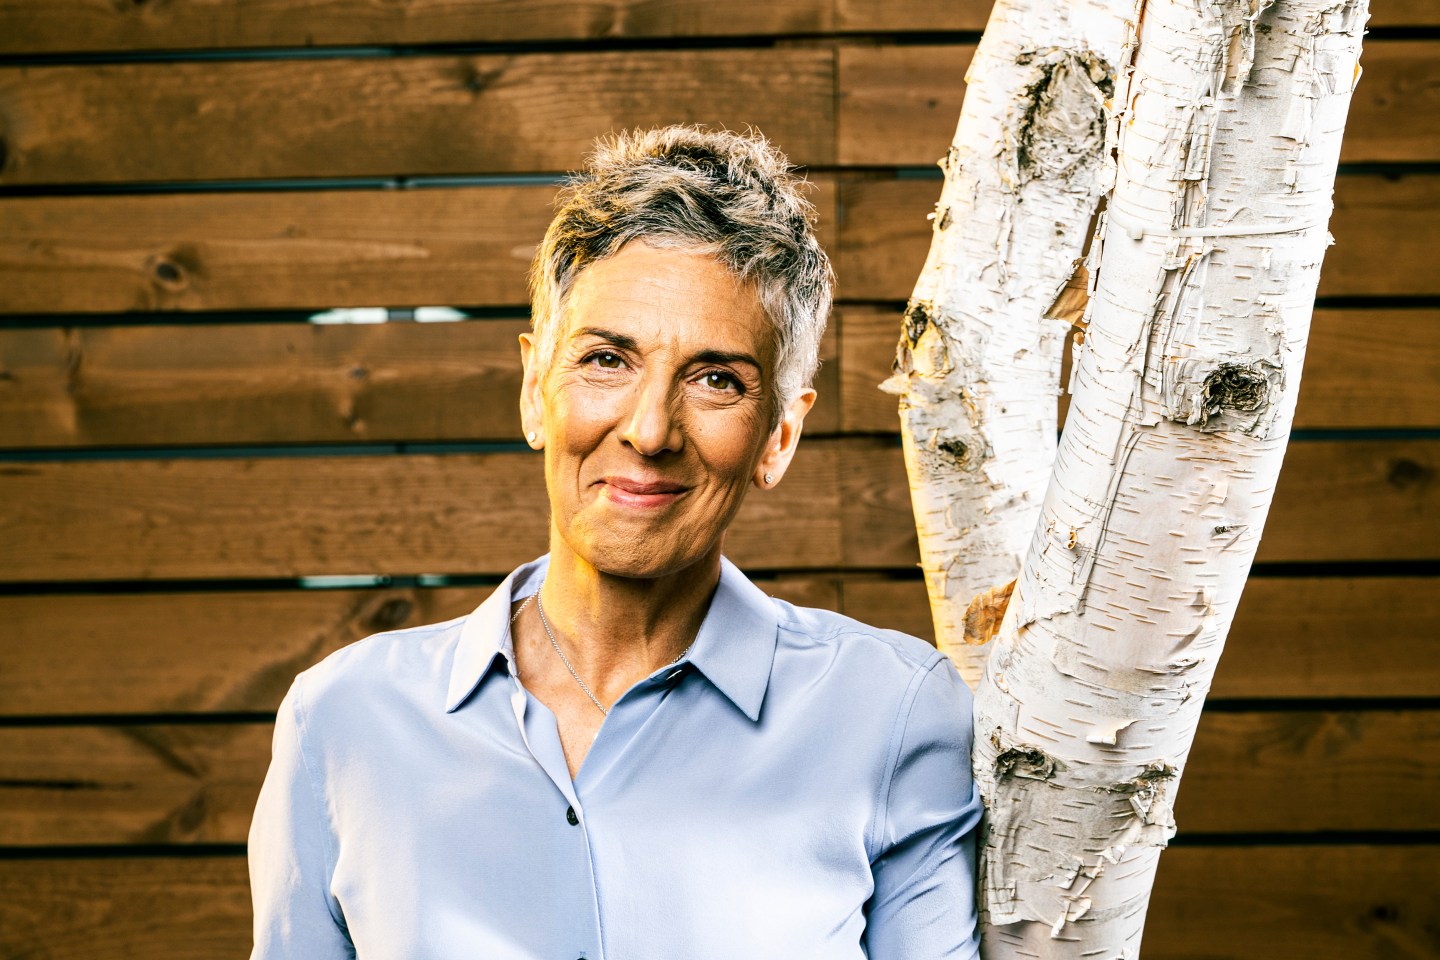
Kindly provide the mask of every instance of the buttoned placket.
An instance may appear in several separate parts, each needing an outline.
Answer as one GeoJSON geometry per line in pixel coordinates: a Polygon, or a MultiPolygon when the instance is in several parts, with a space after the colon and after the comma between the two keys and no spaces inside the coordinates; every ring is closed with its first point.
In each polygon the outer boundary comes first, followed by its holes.
{"type": "Polygon", "coordinates": [[[528,752],[554,784],[568,804],[565,814],[567,824],[578,829],[585,848],[590,874],[595,926],[600,933],[599,956],[591,957],[588,952],[577,953],[578,960],[604,960],[604,927],[599,886],[581,794],[582,788],[593,789],[623,756],[626,748],[674,688],[689,666],[688,661],[667,665],[633,686],[610,708],[575,778],[571,779],[554,713],[524,687],[516,667],[511,637],[506,636],[503,652],[512,689],[510,699],[520,736],[528,752]]]}

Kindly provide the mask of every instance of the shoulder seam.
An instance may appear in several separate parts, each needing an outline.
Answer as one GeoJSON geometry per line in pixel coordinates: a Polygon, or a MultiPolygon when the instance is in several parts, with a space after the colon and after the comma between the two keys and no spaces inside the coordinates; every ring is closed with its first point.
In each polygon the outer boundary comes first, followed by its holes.
{"type": "Polygon", "coordinates": [[[924,681],[944,658],[937,650],[934,656],[916,668],[898,704],[887,747],[887,758],[878,788],[874,814],[865,844],[867,857],[873,860],[879,847],[881,831],[888,814],[888,808],[895,771],[901,753],[910,716],[920,688],[924,681]]]}
{"type": "Polygon", "coordinates": [[[295,700],[292,706],[295,722],[297,748],[313,798],[320,810],[322,819],[321,830],[327,860],[325,898],[327,907],[333,919],[343,931],[349,928],[343,916],[337,912],[330,890],[338,860],[338,850],[335,845],[334,830],[324,792],[317,779],[306,749],[308,723],[304,710],[304,673],[295,680],[295,700]]]}

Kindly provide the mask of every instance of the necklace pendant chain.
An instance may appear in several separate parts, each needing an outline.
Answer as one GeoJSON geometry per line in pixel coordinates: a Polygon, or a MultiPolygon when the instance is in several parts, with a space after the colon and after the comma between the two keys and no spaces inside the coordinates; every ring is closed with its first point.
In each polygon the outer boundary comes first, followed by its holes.
{"type": "Polygon", "coordinates": [[[565,655],[554,635],[549,625],[543,609],[539,591],[535,594],[536,606],[543,627],[548,638],[567,669],[580,687],[603,715],[608,716],[608,710],[596,697],[565,655]]]}
{"type": "MultiPolygon", "coordinates": [[[[608,709],[601,703],[575,669],[561,648],[548,622],[538,589],[533,597],[544,630],[552,646],[575,681],[595,706],[603,715],[608,716],[608,709]]],[[[671,661],[670,665],[677,663],[690,651],[693,642],[671,661]]],[[[514,616],[518,617],[524,606],[523,603],[514,616]]]]}

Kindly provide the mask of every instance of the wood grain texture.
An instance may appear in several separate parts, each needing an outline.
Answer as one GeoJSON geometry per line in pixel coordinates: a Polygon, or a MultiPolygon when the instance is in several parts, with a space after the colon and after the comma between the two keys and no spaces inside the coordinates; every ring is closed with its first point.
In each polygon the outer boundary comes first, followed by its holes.
{"type": "Polygon", "coordinates": [[[1143,951],[1146,960],[1397,960],[1402,957],[1416,959],[1440,956],[1440,927],[1435,922],[1433,865],[1436,849],[1418,843],[1412,846],[1258,846],[1172,849],[1162,856],[1146,923],[1143,951]]]}
{"type": "MultiPolygon", "coordinates": [[[[1165,852],[1147,920],[1144,954],[1147,960],[1394,960],[1398,957],[1431,957],[1440,951],[1440,935],[1433,917],[1433,863],[1440,851],[1427,844],[1402,847],[1356,845],[1177,848],[1165,852]]],[[[245,861],[241,857],[115,858],[24,859],[0,861],[0,957],[125,957],[134,960],[229,960],[244,955],[250,942],[250,913],[245,861]]]]}
{"type": "MultiPolygon", "coordinates": [[[[524,320],[489,320],[442,324],[315,325],[299,323],[128,326],[0,329],[0,448],[55,448],[387,441],[519,440],[517,335],[529,327],[524,320]]],[[[1317,310],[1307,351],[1296,418],[1297,428],[1440,428],[1440,312],[1430,309],[1317,310]]],[[[806,421],[807,436],[896,431],[896,399],[877,388],[890,372],[899,311],[855,306],[837,309],[822,347],[817,403],[806,421]]],[[[1070,397],[1059,397],[1061,422],[1070,397]]]]}
{"type": "MultiPolygon", "coordinates": [[[[6,625],[0,649],[0,717],[274,711],[294,675],[341,647],[375,632],[443,621],[469,613],[488,595],[490,587],[453,587],[0,596],[0,622],[6,625]]],[[[1255,578],[1247,584],[1209,698],[1440,697],[1440,646],[1433,642],[1434,623],[1440,622],[1440,581],[1428,578],[1255,578]]],[[[922,582],[867,574],[792,575],[755,578],[766,592],[798,604],[837,610],[864,622],[934,640],[922,582]]]]}
{"type": "Polygon", "coordinates": [[[955,132],[965,88],[964,80],[976,47],[972,44],[840,47],[837,52],[837,162],[843,166],[923,166],[936,164],[948,149],[955,132]]]}
{"type": "MultiPolygon", "coordinates": [[[[1326,256],[1319,285],[1321,296],[1440,296],[1440,269],[1436,268],[1436,250],[1440,248],[1440,219],[1433,215],[1440,203],[1440,176],[1415,175],[1393,177],[1353,174],[1337,177],[1336,206],[1328,228],[1337,241],[1326,256]]],[[[906,300],[925,261],[931,235],[930,215],[940,195],[940,179],[889,179],[850,177],[841,182],[840,202],[843,227],[837,254],[839,277],[837,295],[845,300],[906,300]]]]}
{"type": "Polygon", "coordinates": [[[0,313],[18,313],[295,308],[440,305],[526,305],[525,273],[552,215],[553,185],[383,191],[300,191],[0,199],[0,313]]]}
{"type": "MultiPolygon", "coordinates": [[[[963,99],[965,74],[974,51],[972,44],[839,47],[836,67],[839,96],[837,159],[844,166],[922,166],[934,164],[944,155],[954,135],[963,99]]],[[[1408,162],[1440,159],[1440,127],[1429,120],[1440,107],[1440,42],[1432,40],[1370,40],[1363,53],[1364,76],[1353,96],[1341,151],[1341,162],[1408,162]]]]}
{"type": "Polygon", "coordinates": [[[1435,483],[1436,470],[1440,468],[1440,441],[1370,440],[1362,441],[1293,441],[1287,451],[1256,558],[1259,562],[1430,559],[1438,552],[1433,537],[1440,500],[1440,486],[1435,483]]]}
{"type": "MultiPolygon", "coordinates": [[[[550,217],[553,186],[497,186],[484,188],[393,191],[338,191],[0,199],[0,218],[7,226],[0,243],[0,313],[24,313],[421,305],[510,306],[526,303],[525,270],[550,217]]],[[[1347,175],[1337,180],[1337,206],[1330,228],[1338,241],[1322,270],[1322,295],[1440,295],[1435,250],[1440,249],[1440,222],[1430,212],[1440,206],[1440,176],[1347,175]]],[[[816,177],[813,198],[820,215],[820,237],[836,262],[840,299],[904,301],[929,249],[930,226],[926,218],[939,194],[939,180],[816,177]]]]}
{"type": "MultiPolygon", "coordinates": [[[[0,329],[0,447],[40,448],[121,447],[379,441],[521,440],[518,406],[521,372],[518,335],[530,328],[526,320],[486,320],[446,323],[325,324],[216,324],[0,329]]],[[[839,370],[833,329],[822,343],[822,366],[816,384],[820,396],[805,422],[807,436],[834,434],[839,424],[839,370]]]]}
{"type": "Polygon", "coordinates": [[[448,620],[469,613],[490,593],[490,587],[291,590],[14,596],[0,597],[0,621],[6,626],[0,647],[0,716],[52,716],[274,711],[295,676],[333,651],[373,633],[448,620]]]}
{"type": "Polygon", "coordinates": [[[247,955],[251,945],[251,905],[244,857],[121,857],[0,860],[0,956],[12,960],[32,958],[159,960],[234,960],[247,955]]]}
{"type": "MultiPolygon", "coordinates": [[[[1426,308],[1406,309],[1318,309],[1314,315],[1304,361],[1294,427],[1302,429],[1407,428],[1440,428],[1440,311],[1426,308]]],[[[858,432],[898,430],[897,398],[879,390],[877,385],[890,375],[895,343],[901,326],[901,310],[851,306],[839,311],[841,322],[840,381],[843,401],[840,413],[842,430],[858,432]]],[[[1069,394],[1058,397],[1061,424],[1068,408],[1069,394]]]]}
{"type": "Polygon", "coordinates": [[[834,159],[833,51],[788,47],[773,50],[672,50],[589,53],[207,61],[0,68],[0,109],[6,146],[0,184],[70,183],[564,171],[578,167],[597,136],[623,128],[695,121],[739,130],[751,124],[777,141],[797,164],[831,164],[834,159]],[[165,131],[165,136],[139,135],[136,131],[165,131]]]}
{"type": "Polygon", "coordinates": [[[223,724],[205,723],[184,725],[27,727],[0,729],[0,846],[209,843],[243,843],[269,760],[273,723],[223,724]]]}
{"type": "Polygon", "coordinates": [[[171,0],[162,4],[97,2],[93,0],[49,0],[45,3],[0,0],[0,53],[20,53],[348,45],[450,43],[496,43],[512,41],[626,39],[814,33],[830,30],[832,0],[789,0],[782,4],[737,0],[721,5],[682,0],[412,0],[400,4],[375,0],[171,0]]]}
{"type": "MultiPolygon", "coordinates": [[[[490,593],[490,587],[452,587],[0,596],[0,623],[6,624],[0,650],[0,717],[274,711],[294,675],[340,647],[376,632],[444,621],[470,612],[490,593]]],[[[1440,646],[1433,642],[1434,624],[1440,621],[1440,580],[1429,578],[1254,578],[1246,585],[1209,698],[1259,698],[1440,697],[1440,646]]],[[[934,640],[922,582],[859,573],[758,576],[755,581],[768,593],[799,604],[837,610],[870,624],[934,640]]]]}
{"type": "MultiPolygon", "coordinates": [[[[1369,710],[1242,713],[1214,712],[1202,716],[1181,780],[1175,812],[1180,831],[1283,834],[1287,832],[1433,830],[1440,826],[1440,807],[1426,799],[1440,791],[1440,711],[1369,710]]],[[[1143,740],[1145,732],[1135,730],[1134,737],[1143,740]]]]}
{"type": "MultiPolygon", "coordinates": [[[[556,186],[544,184],[400,190],[335,190],[92,196],[0,199],[0,313],[292,309],[362,306],[519,306],[527,304],[526,271],[551,218],[556,186]]],[[[837,248],[834,178],[817,176],[809,196],[817,209],[819,239],[830,250],[837,248]]]]}
{"type": "Polygon", "coordinates": [[[1262,578],[1251,578],[1244,591],[1213,684],[1212,697],[1258,698],[1275,697],[1440,697],[1440,645],[1434,642],[1435,623],[1440,623],[1440,579],[1416,577],[1352,578],[1262,578]]]}
{"type": "MultiPolygon", "coordinates": [[[[0,846],[243,843],[269,759],[273,726],[266,723],[228,724],[206,723],[129,726],[72,726],[0,728],[0,846]]],[[[1278,834],[1315,831],[1432,830],[1440,826],[1440,808],[1428,801],[1440,787],[1440,711],[1398,711],[1218,713],[1203,716],[1181,782],[1176,814],[1182,832],[1278,834]]],[[[1143,739],[1144,732],[1131,730],[1125,736],[1143,739]]]]}
{"type": "MultiPolygon", "coordinates": [[[[878,33],[982,30],[992,5],[986,0],[789,0],[782,4],[746,0],[719,5],[682,0],[550,0],[520,3],[506,0],[410,0],[402,5],[374,0],[244,0],[173,0],[162,4],[102,2],[98,0],[0,0],[0,53],[39,53],[375,44],[494,43],[514,41],[747,36],[778,36],[839,31],[878,33]]],[[[1375,0],[1370,26],[1440,25],[1440,12],[1429,0],[1375,0]]]]}
{"type": "MultiPolygon", "coordinates": [[[[0,515],[0,539],[17,547],[0,553],[0,578],[25,581],[234,577],[283,577],[333,574],[503,573],[545,551],[549,522],[540,457],[528,452],[477,454],[40,462],[0,464],[0,494],[17,506],[0,515]]],[[[840,563],[840,443],[816,439],[803,446],[783,484],[749,497],[728,536],[727,549],[738,563],[770,569],[832,567],[840,563]]]]}
{"type": "MultiPolygon", "coordinates": [[[[0,554],[0,580],[15,582],[362,574],[502,573],[544,551],[547,523],[540,459],[529,453],[12,462],[0,466],[0,499],[15,506],[0,515],[0,539],[15,548],[0,554]]],[[[1433,527],[1440,487],[1433,480],[1440,463],[1440,440],[1298,441],[1289,450],[1258,554],[1259,561],[1435,559],[1433,527]]],[[[883,569],[913,565],[917,554],[900,449],[888,438],[814,439],[803,445],[788,478],[773,491],[749,497],[726,543],[737,563],[769,570],[833,568],[883,569]]]]}
{"type": "MultiPolygon", "coordinates": [[[[275,711],[294,676],[339,648],[374,633],[440,622],[468,614],[492,592],[491,586],[478,587],[338,589],[0,596],[0,622],[5,625],[0,650],[0,717],[265,712],[275,711]]],[[[841,577],[793,574],[752,578],[767,593],[804,606],[840,609],[841,577]]]]}

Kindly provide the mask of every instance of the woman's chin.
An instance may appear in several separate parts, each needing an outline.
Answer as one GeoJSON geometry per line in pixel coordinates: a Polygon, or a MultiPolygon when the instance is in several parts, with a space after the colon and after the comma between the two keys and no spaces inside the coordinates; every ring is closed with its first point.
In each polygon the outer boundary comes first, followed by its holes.
{"type": "Polygon", "coordinates": [[[704,544],[678,539],[669,543],[657,542],[658,538],[652,536],[641,539],[611,535],[603,538],[581,538],[568,544],[578,558],[599,572],[611,576],[633,579],[656,579],[677,574],[692,568],[698,572],[705,564],[697,565],[708,556],[719,553],[719,542],[713,543],[707,549],[704,544]]]}

